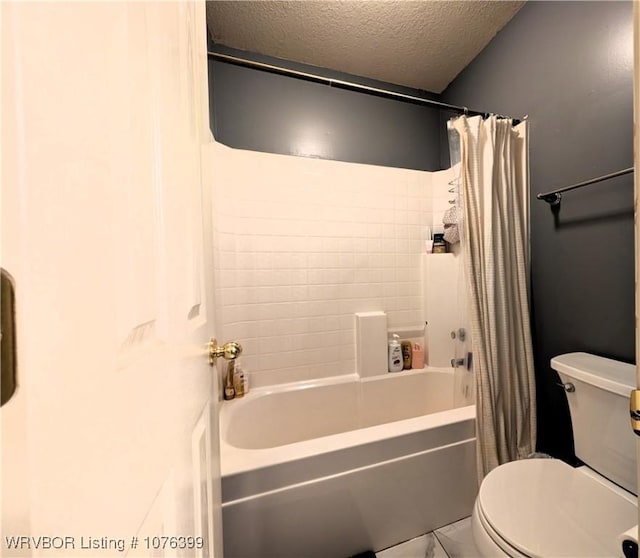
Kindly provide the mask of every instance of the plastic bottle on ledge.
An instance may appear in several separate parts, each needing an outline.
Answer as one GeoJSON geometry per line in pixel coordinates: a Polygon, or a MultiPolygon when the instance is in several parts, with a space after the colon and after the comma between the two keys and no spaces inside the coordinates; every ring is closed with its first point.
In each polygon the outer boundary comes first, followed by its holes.
{"type": "Polygon", "coordinates": [[[235,367],[234,378],[234,383],[235,397],[237,398],[245,396],[244,385],[244,371],[238,362],[235,367]]]}
{"type": "Polygon", "coordinates": [[[249,393],[249,372],[243,368],[243,390],[245,395],[249,393]]]}
{"type": "Polygon", "coordinates": [[[399,341],[399,337],[397,334],[393,334],[392,338],[389,342],[388,351],[388,368],[389,372],[400,372],[403,368],[403,359],[401,345],[399,341]]]}
{"type": "Polygon", "coordinates": [[[235,360],[231,360],[228,365],[224,393],[224,400],[231,400],[235,398],[234,378],[235,366],[235,360]]]}
{"type": "Polygon", "coordinates": [[[407,370],[412,368],[412,344],[409,340],[405,340],[401,342],[401,346],[403,361],[403,370],[407,370]]]}
{"type": "Polygon", "coordinates": [[[425,365],[425,350],[420,343],[415,343],[413,346],[412,359],[413,357],[413,369],[423,369],[425,365]]]}

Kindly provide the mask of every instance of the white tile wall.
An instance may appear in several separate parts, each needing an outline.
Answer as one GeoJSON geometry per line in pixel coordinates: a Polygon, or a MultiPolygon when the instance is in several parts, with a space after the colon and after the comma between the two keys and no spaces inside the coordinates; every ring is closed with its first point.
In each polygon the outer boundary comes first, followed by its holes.
{"type": "Polygon", "coordinates": [[[460,266],[459,258],[453,253],[433,254],[423,256],[424,260],[424,305],[428,344],[427,361],[430,365],[440,367],[449,366],[451,359],[455,358],[456,340],[452,338],[451,333],[466,325],[460,321],[461,315],[459,311],[460,298],[458,294],[460,290],[459,276],[460,266]]]}
{"type": "Polygon", "coordinates": [[[217,144],[214,151],[214,207],[218,338],[242,342],[244,349],[243,361],[255,386],[355,372],[354,312],[382,310],[387,313],[389,327],[424,323],[421,266],[426,226],[433,224],[434,203],[440,204],[447,195],[447,171],[435,173],[236,150],[217,144]],[[440,185],[435,197],[431,186],[435,175],[440,185]]]}

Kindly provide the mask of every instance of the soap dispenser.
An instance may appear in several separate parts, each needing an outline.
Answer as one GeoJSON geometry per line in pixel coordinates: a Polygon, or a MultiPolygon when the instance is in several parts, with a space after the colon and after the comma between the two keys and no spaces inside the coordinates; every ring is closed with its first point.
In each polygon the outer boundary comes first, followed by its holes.
{"type": "Polygon", "coordinates": [[[399,337],[397,334],[393,334],[392,338],[389,342],[388,351],[388,368],[389,372],[397,372],[402,371],[403,367],[403,358],[402,354],[401,345],[399,341],[399,337]]]}

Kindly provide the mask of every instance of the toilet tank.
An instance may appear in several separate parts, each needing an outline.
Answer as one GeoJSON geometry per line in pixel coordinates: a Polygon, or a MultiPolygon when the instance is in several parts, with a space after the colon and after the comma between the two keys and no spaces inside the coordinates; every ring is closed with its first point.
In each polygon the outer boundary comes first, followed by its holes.
{"type": "Polygon", "coordinates": [[[635,366],[609,359],[585,353],[570,353],[551,358],[551,367],[558,372],[564,384],[572,383],[576,390],[566,392],[570,410],[573,430],[576,456],[592,469],[631,492],[637,494],[635,436],[631,428],[629,418],[629,396],[636,383],[635,366]]]}

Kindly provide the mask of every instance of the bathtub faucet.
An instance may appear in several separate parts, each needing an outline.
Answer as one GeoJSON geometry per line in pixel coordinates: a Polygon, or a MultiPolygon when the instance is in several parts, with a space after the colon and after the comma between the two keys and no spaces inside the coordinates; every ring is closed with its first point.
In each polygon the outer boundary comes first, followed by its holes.
{"type": "Polygon", "coordinates": [[[451,359],[451,366],[454,368],[460,367],[464,367],[468,370],[472,369],[471,368],[472,362],[472,353],[468,352],[465,358],[451,359]]]}
{"type": "Polygon", "coordinates": [[[209,362],[212,367],[215,363],[217,358],[221,357],[227,360],[234,360],[239,357],[242,352],[242,346],[236,342],[228,342],[221,346],[218,346],[216,338],[211,338],[208,345],[209,351],[209,362]]]}

